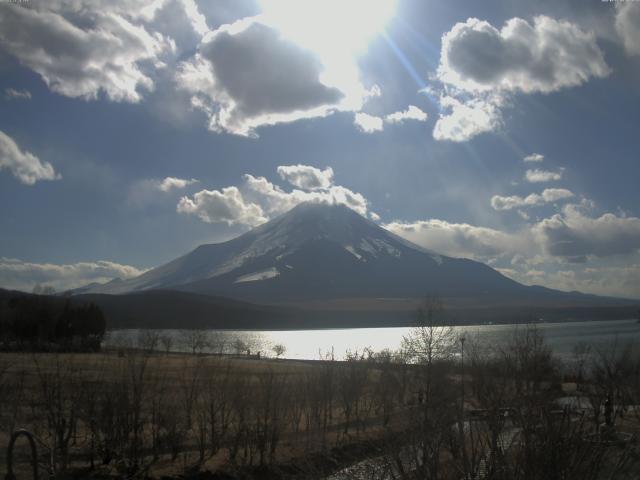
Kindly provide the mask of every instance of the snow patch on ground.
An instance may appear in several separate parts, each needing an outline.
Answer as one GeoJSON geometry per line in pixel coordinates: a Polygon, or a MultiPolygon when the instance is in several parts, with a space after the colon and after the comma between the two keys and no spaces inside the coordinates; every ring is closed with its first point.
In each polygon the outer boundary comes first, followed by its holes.
{"type": "Polygon", "coordinates": [[[281,273],[274,267],[268,269],[258,272],[251,273],[249,274],[243,275],[237,278],[234,283],[239,283],[264,280],[276,277],[281,273]]]}

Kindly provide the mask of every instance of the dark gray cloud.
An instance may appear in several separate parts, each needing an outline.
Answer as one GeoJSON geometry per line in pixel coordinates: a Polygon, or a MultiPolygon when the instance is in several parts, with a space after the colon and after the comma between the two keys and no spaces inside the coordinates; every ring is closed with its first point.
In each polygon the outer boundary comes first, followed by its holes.
{"type": "Polygon", "coordinates": [[[592,78],[601,78],[609,75],[610,69],[597,42],[595,33],[581,29],[577,24],[541,15],[534,18],[532,23],[517,17],[508,20],[500,30],[487,22],[474,18],[456,24],[443,35],[437,77],[444,87],[440,93],[440,103],[443,111],[433,130],[433,135],[436,140],[466,141],[479,134],[495,130],[503,125],[502,110],[514,93],[549,93],[583,84],[592,78]]]}
{"type": "Polygon", "coordinates": [[[182,64],[176,79],[180,87],[194,94],[193,104],[207,112],[210,117],[210,128],[243,135],[253,135],[255,126],[295,120],[301,118],[326,115],[330,108],[336,108],[345,95],[338,88],[325,85],[320,79],[324,69],[322,62],[314,53],[299,46],[286,38],[276,29],[252,19],[245,19],[230,25],[226,25],[206,36],[195,58],[182,64]]]}
{"type": "Polygon", "coordinates": [[[337,89],[328,87],[321,83],[319,78],[322,71],[322,64],[317,56],[286,39],[274,29],[259,23],[253,23],[241,33],[233,35],[228,32],[222,32],[201,47],[200,54],[211,63],[219,86],[233,98],[239,115],[247,116],[305,110],[325,104],[337,103],[343,95],[337,89]]]}
{"type": "Polygon", "coordinates": [[[592,77],[605,77],[611,72],[597,43],[595,34],[583,30],[575,24],[539,15],[530,23],[520,18],[512,18],[499,30],[487,22],[472,18],[463,23],[459,23],[443,36],[439,75],[446,82],[467,90],[501,89],[506,91],[539,92],[547,93],[584,83],[592,77]]]}

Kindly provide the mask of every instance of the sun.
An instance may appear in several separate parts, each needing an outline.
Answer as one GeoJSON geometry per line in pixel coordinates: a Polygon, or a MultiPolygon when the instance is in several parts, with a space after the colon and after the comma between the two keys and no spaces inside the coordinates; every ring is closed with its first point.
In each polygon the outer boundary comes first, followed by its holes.
{"type": "Polygon", "coordinates": [[[261,0],[260,4],[265,20],[298,44],[311,50],[328,60],[347,54],[352,56],[364,52],[374,36],[381,32],[395,12],[396,0],[261,0]]]}

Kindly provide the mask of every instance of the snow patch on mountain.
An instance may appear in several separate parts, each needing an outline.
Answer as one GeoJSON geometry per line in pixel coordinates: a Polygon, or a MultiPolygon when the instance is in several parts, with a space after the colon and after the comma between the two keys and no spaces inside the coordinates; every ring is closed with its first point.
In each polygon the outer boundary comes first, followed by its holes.
{"type": "Polygon", "coordinates": [[[353,246],[349,245],[348,245],[344,247],[346,251],[347,251],[350,253],[359,260],[361,260],[366,261],[366,259],[363,260],[363,257],[355,250],[353,246]]]}
{"type": "Polygon", "coordinates": [[[386,241],[381,239],[377,239],[373,238],[375,239],[370,239],[370,242],[377,247],[378,251],[383,251],[392,256],[399,257],[402,255],[401,251],[394,247],[386,241]]]}
{"type": "Polygon", "coordinates": [[[367,239],[362,239],[359,245],[360,250],[361,250],[369,254],[375,258],[377,258],[377,252],[374,246],[369,243],[367,239]]]}
{"type": "Polygon", "coordinates": [[[239,283],[265,280],[276,277],[281,274],[275,267],[271,267],[271,268],[258,272],[243,275],[237,278],[234,283],[239,283]]]}

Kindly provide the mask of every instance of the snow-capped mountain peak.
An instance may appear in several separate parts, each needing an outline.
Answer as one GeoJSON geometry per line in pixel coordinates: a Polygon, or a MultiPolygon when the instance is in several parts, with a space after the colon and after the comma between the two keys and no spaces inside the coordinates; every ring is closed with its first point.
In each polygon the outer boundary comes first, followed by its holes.
{"type": "Polygon", "coordinates": [[[395,235],[343,205],[303,203],[284,214],[232,240],[218,244],[201,245],[187,254],[130,280],[115,282],[92,288],[93,293],[122,293],[153,289],[177,289],[200,293],[275,300],[279,299],[381,295],[386,296],[412,296],[424,294],[428,289],[465,291],[492,288],[510,288],[519,285],[486,266],[473,261],[446,257],[419,247],[395,235]]]}

